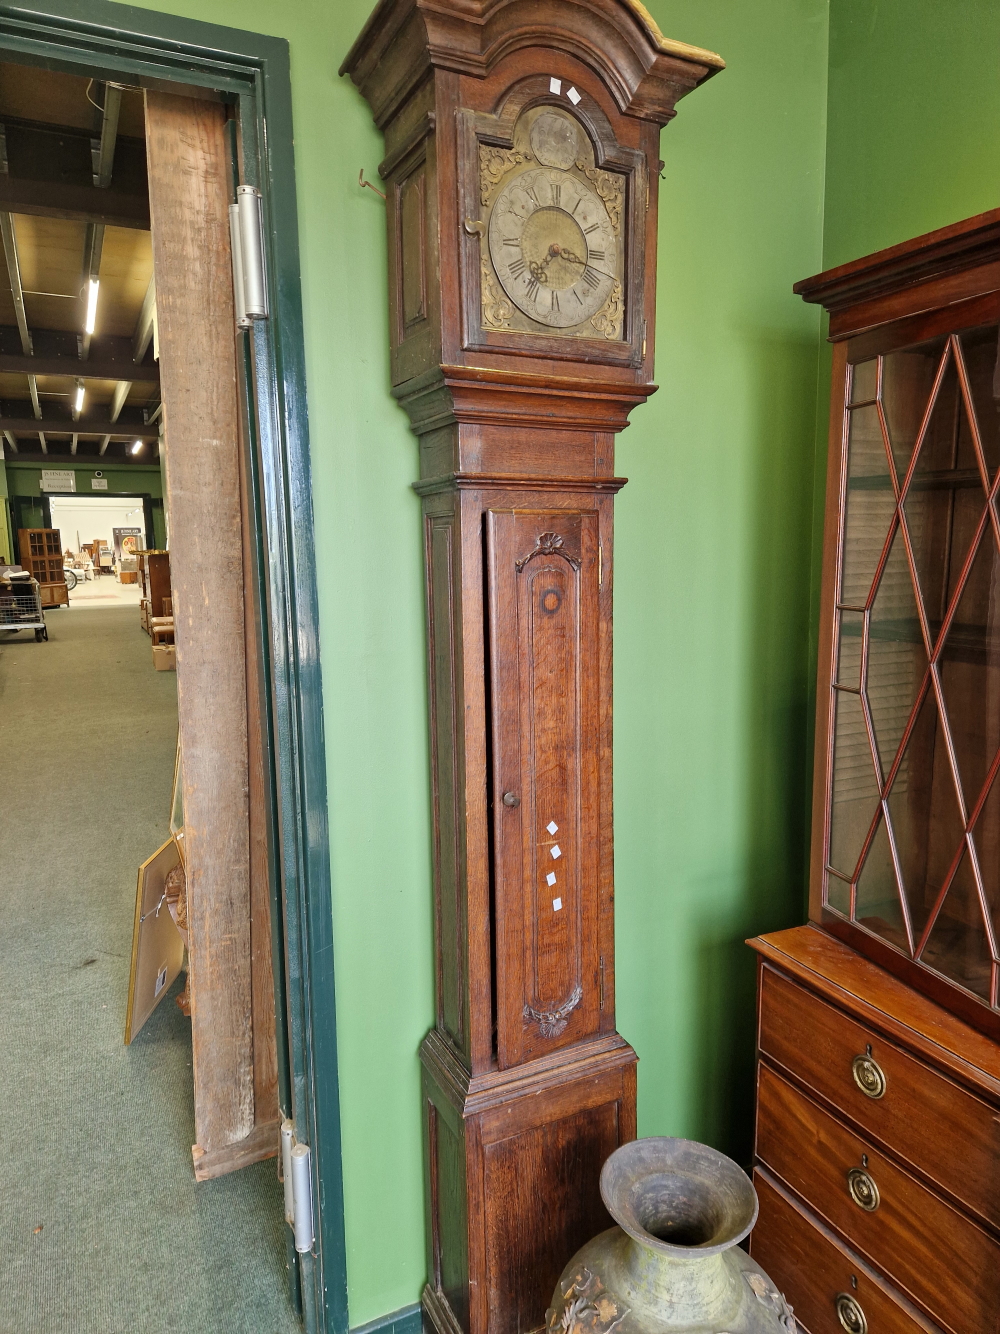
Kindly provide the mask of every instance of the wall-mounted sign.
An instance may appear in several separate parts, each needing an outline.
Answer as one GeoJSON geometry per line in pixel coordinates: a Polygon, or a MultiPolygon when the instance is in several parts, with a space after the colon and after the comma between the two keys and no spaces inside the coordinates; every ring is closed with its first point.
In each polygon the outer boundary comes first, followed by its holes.
{"type": "Polygon", "coordinates": [[[43,469],[41,472],[40,487],[41,492],[76,492],[76,470],[53,470],[43,469]]]}
{"type": "Polygon", "coordinates": [[[143,530],[137,527],[133,528],[116,528],[112,529],[113,538],[114,556],[116,560],[120,560],[124,557],[134,557],[137,551],[142,545],[143,530]]]}
{"type": "Polygon", "coordinates": [[[108,490],[108,479],[95,477],[91,481],[92,490],[108,490]]]}

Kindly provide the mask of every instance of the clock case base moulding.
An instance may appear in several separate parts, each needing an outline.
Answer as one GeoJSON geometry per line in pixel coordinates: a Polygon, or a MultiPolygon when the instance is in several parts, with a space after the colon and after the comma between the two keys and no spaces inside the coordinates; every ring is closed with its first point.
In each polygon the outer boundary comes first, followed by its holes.
{"type": "Polygon", "coordinates": [[[433,812],[436,1020],[422,1047],[429,1283],[422,1306],[438,1334],[516,1334],[541,1328],[554,1283],[569,1256],[609,1223],[597,1191],[602,1160],[635,1135],[635,1053],[616,1031],[614,996],[611,650],[613,558],[614,437],[656,386],[652,383],[659,133],[680,98],[723,66],[718,56],[665,40],[639,5],[614,0],[383,0],[342,66],[364,94],[385,137],[392,386],[419,441],[425,545],[433,812]],[[482,148],[512,149],[519,117],[546,106],[574,116],[589,144],[583,167],[621,181],[621,338],[483,327],[481,279],[486,265],[482,148]]]}

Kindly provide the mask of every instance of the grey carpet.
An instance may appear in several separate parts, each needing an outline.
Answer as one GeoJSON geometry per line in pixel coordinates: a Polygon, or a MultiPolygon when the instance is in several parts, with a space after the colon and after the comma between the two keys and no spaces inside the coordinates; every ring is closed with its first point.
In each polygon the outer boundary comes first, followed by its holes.
{"type": "Polygon", "coordinates": [[[0,633],[0,1063],[0,1334],[300,1334],[287,1296],[282,1195],[272,1160],[208,1183],[195,1184],[191,1163],[193,1128],[190,1025],[168,995],[129,1049],[123,1043],[137,868],[166,838],[176,730],[176,676],[152,669],[150,646],[134,608],[50,611],[48,644],[0,633]]]}

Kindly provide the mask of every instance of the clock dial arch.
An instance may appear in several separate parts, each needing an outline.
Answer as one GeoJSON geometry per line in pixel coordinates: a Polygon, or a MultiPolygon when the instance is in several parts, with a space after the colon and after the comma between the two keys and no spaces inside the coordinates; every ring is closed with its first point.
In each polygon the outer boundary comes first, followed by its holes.
{"type": "Polygon", "coordinates": [[[573,172],[552,167],[535,167],[519,173],[505,184],[493,202],[488,229],[489,253],[496,275],[509,299],[530,319],[550,329],[570,329],[591,319],[603,308],[618,281],[619,242],[602,198],[588,183],[573,172]]]}

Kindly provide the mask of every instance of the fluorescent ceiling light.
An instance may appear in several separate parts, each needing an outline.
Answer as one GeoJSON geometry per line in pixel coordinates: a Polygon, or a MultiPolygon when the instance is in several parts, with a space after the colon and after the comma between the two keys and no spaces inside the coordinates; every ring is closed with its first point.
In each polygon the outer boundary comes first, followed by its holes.
{"type": "Polygon", "coordinates": [[[131,453],[134,455],[138,454],[142,448],[142,440],[136,440],[132,446],[131,453]]]}
{"type": "Polygon", "coordinates": [[[80,413],[83,409],[85,398],[85,387],[83,383],[78,383],[74,405],[74,411],[80,413]]]}
{"type": "Polygon", "coordinates": [[[88,285],[87,305],[84,332],[90,336],[94,333],[96,325],[96,313],[100,281],[90,278],[88,285]]]}

